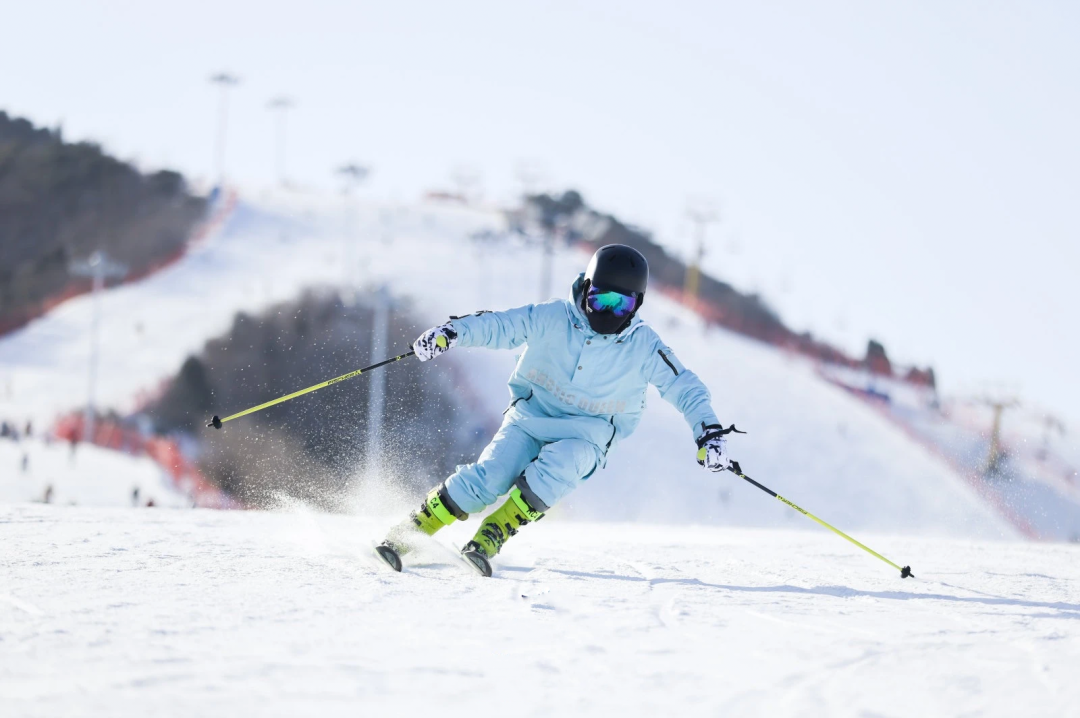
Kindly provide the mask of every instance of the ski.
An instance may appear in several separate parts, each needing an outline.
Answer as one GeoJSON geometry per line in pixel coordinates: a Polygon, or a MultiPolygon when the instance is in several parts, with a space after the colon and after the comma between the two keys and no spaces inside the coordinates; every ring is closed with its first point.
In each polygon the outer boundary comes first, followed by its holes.
{"type": "MultiPolygon", "coordinates": [[[[448,554],[454,556],[454,563],[463,564],[473,571],[485,577],[492,577],[492,567],[486,556],[476,550],[464,550],[460,552],[455,551],[435,539],[431,539],[432,544],[448,554]]],[[[403,566],[401,555],[395,547],[387,541],[373,546],[374,553],[380,560],[395,572],[402,572],[403,566]]]]}
{"type": "Polygon", "coordinates": [[[377,556],[392,569],[397,572],[402,572],[402,563],[400,555],[394,548],[384,541],[384,542],[375,546],[374,550],[377,556]]]}
{"type": "Polygon", "coordinates": [[[460,555],[470,567],[477,571],[481,575],[485,577],[492,577],[492,568],[486,556],[476,550],[468,550],[462,552],[460,555]]]}

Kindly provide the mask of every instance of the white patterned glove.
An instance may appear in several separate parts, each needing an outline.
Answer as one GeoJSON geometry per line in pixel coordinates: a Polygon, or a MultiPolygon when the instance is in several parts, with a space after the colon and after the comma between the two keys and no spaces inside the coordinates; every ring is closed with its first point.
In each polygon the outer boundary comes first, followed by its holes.
{"type": "Polygon", "coordinates": [[[413,342],[412,347],[418,359],[422,362],[434,359],[456,345],[458,335],[450,322],[446,324],[429,329],[413,342]]]}
{"type": "Polygon", "coordinates": [[[697,462],[702,466],[713,472],[721,472],[731,467],[731,462],[727,454],[726,447],[727,441],[725,434],[732,432],[741,433],[733,426],[726,430],[719,425],[708,425],[703,428],[705,433],[697,440],[698,449],[697,456],[697,462]]]}

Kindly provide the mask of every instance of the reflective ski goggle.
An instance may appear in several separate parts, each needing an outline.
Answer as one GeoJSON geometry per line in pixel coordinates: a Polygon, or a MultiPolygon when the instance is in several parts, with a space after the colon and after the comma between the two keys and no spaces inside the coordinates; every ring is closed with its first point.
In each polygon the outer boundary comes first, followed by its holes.
{"type": "Polygon", "coordinates": [[[636,294],[627,295],[613,291],[602,291],[592,286],[589,290],[586,298],[587,306],[593,311],[606,311],[611,312],[617,317],[626,317],[636,309],[638,299],[636,294]]]}

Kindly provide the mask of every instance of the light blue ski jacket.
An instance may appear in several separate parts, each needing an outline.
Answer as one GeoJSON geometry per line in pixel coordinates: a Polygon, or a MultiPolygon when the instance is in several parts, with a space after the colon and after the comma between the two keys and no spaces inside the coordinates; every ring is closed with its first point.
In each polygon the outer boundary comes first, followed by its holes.
{"type": "Polygon", "coordinates": [[[584,275],[580,275],[571,288],[570,298],[495,312],[484,312],[451,320],[458,335],[457,346],[511,349],[526,345],[508,382],[512,401],[506,412],[506,417],[542,441],[551,442],[569,438],[585,439],[599,447],[601,457],[636,429],[646,405],[646,391],[649,384],[656,386],[661,396],[681,411],[696,437],[702,435],[702,426],[720,423],[711,408],[709,391],[694,373],[686,369],[650,326],[636,317],[626,329],[615,335],[598,334],[591,329],[579,306],[584,275]]]}

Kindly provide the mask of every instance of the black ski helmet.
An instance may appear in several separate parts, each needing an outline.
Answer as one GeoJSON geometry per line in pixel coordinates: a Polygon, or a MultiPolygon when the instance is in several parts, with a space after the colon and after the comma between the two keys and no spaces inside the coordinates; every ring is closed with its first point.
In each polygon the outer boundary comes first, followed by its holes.
{"type": "Polygon", "coordinates": [[[634,248],[620,244],[609,244],[598,249],[592,257],[585,273],[585,279],[582,290],[582,308],[593,330],[602,334],[615,334],[627,326],[643,303],[648,281],[649,270],[645,257],[634,248]],[[638,298],[634,311],[625,317],[616,317],[610,312],[603,311],[597,312],[590,309],[585,297],[592,286],[603,291],[613,291],[628,295],[636,294],[638,298]]]}

